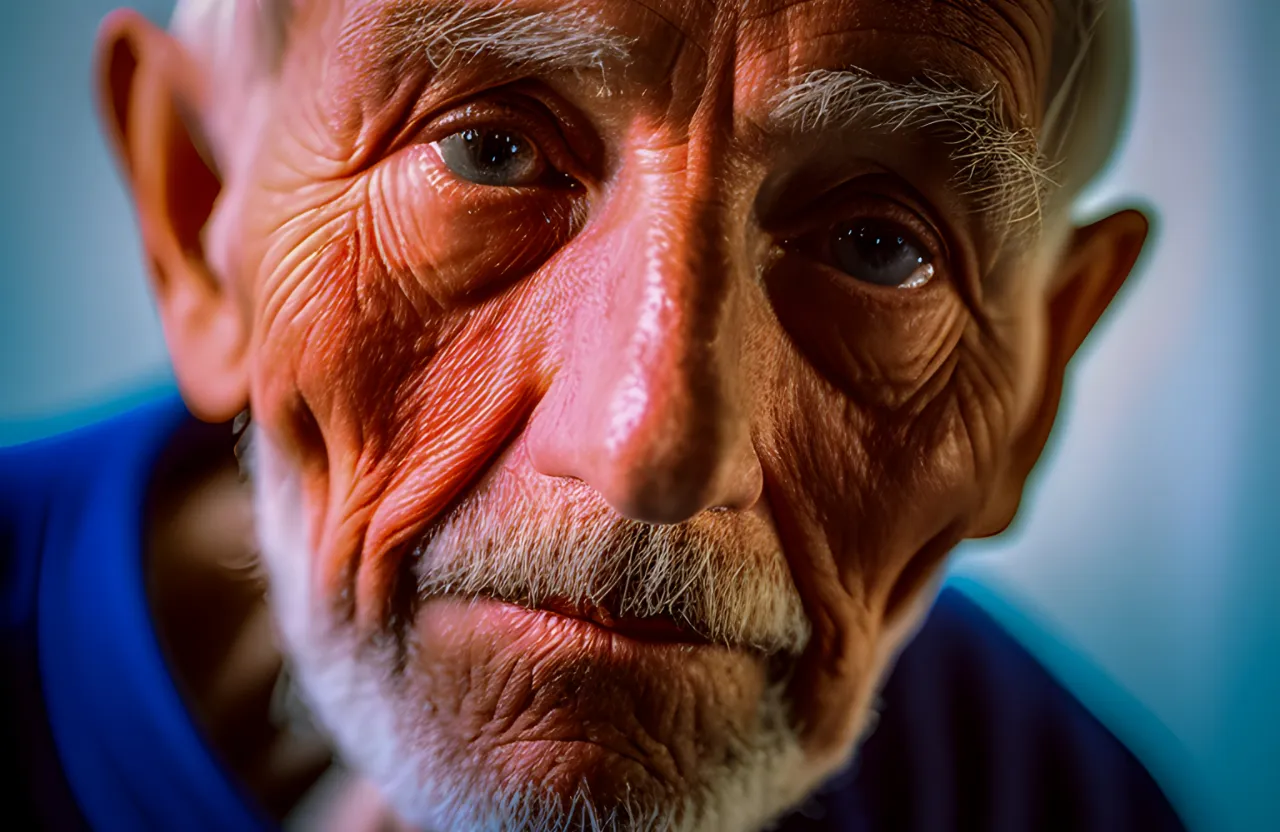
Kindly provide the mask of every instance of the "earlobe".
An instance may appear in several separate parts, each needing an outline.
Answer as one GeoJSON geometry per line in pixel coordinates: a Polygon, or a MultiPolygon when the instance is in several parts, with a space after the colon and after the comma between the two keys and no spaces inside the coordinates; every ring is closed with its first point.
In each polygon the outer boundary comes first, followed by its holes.
{"type": "Polygon", "coordinates": [[[988,536],[1000,533],[1011,523],[1019,504],[1028,476],[1042,454],[1059,411],[1067,366],[1129,277],[1143,249],[1151,226],[1146,214],[1129,208],[1075,231],[1046,293],[1044,362],[1039,375],[1042,380],[1039,395],[1019,431],[975,536],[988,536]]]}
{"type": "Polygon", "coordinates": [[[185,401],[195,415],[209,421],[227,421],[244,409],[248,401],[247,359],[248,325],[231,284],[213,273],[206,259],[202,237],[222,185],[198,148],[199,139],[192,136],[193,115],[202,111],[202,78],[179,42],[135,12],[121,9],[106,18],[99,32],[96,65],[100,109],[106,131],[134,200],[153,291],[177,379],[185,401]]]}

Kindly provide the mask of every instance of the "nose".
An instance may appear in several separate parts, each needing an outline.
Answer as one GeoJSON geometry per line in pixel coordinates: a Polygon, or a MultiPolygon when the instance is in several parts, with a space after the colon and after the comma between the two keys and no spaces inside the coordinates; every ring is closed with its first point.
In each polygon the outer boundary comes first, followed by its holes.
{"type": "Polygon", "coordinates": [[[611,198],[608,211],[575,244],[572,302],[557,375],[529,425],[528,448],[533,467],[545,475],[577,478],[589,484],[621,515],[652,523],[678,523],[710,508],[747,509],[760,498],[763,474],[752,444],[747,399],[749,391],[741,359],[743,339],[743,257],[734,257],[730,218],[715,191],[716,176],[693,169],[679,149],[642,157],[611,198]]]}

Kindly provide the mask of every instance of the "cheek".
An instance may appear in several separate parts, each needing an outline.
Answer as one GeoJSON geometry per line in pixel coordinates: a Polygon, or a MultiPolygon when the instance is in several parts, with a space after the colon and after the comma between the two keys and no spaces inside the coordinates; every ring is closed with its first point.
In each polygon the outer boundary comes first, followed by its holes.
{"type": "Polygon", "coordinates": [[[889,650],[892,633],[948,552],[962,537],[988,486],[986,478],[1007,438],[1003,417],[1010,393],[979,344],[976,326],[936,363],[936,374],[912,382],[923,393],[899,409],[869,404],[850,395],[812,365],[793,341],[781,345],[772,384],[787,393],[773,398],[766,421],[773,428],[760,441],[771,508],[795,579],[813,626],[813,637],[801,663],[791,692],[800,709],[812,717],[804,736],[813,755],[845,753],[854,741],[889,650]]]}
{"type": "Polygon", "coordinates": [[[820,538],[821,547],[804,547],[809,555],[829,561],[821,566],[838,578],[842,595],[879,609],[900,573],[937,537],[964,527],[981,504],[997,461],[1009,443],[1005,416],[1008,400],[974,358],[966,357],[962,346],[946,364],[945,377],[927,381],[933,397],[913,408],[894,411],[862,406],[816,376],[797,386],[796,412],[786,419],[778,418],[778,466],[772,474],[793,514],[813,527],[807,537],[820,538]]]}
{"type": "MultiPolygon", "coordinates": [[[[405,237],[390,245],[374,200],[351,189],[341,199],[301,217],[289,227],[297,239],[276,246],[287,253],[262,286],[256,331],[260,342],[254,373],[254,417],[302,470],[320,594],[372,627],[388,615],[395,596],[396,566],[408,542],[480,473],[525,417],[543,388],[539,373],[546,314],[526,285],[473,303],[441,304],[439,287],[389,263],[392,252],[405,257],[423,243],[405,237]]],[[[450,274],[473,286],[476,277],[495,273],[492,261],[464,245],[462,252],[437,248],[440,260],[454,265],[450,274]]],[[[467,235],[445,229],[443,236],[464,239],[467,235]]]]}
{"type": "Polygon", "coordinates": [[[768,398],[766,462],[776,495],[820,543],[797,548],[826,562],[822,568],[840,581],[841,594],[869,604],[882,597],[915,554],[951,527],[962,527],[976,508],[1011,440],[1008,419],[1017,383],[1016,351],[996,348],[1008,338],[978,325],[950,280],[939,280],[913,291],[860,286],[829,271],[783,260],[765,277],[768,295],[784,334],[770,363],[776,376],[764,385],[787,393],[768,398]]]}

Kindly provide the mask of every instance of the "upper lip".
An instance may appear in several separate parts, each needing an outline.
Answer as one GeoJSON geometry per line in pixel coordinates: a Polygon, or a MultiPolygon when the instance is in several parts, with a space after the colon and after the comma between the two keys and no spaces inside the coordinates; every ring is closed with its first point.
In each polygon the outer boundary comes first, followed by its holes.
{"type": "Polygon", "coordinates": [[[605,605],[588,601],[573,601],[558,597],[545,599],[536,605],[537,609],[590,622],[600,627],[634,639],[651,642],[705,644],[709,643],[708,639],[696,631],[666,616],[637,617],[616,615],[605,605]]]}

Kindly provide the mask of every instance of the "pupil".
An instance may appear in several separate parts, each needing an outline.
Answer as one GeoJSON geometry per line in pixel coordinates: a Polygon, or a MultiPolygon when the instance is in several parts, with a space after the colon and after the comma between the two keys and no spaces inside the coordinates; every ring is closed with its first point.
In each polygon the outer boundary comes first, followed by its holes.
{"type": "Polygon", "coordinates": [[[479,167],[500,168],[508,166],[520,156],[523,150],[522,139],[508,133],[467,129],[463,135],[479,167]]]}
{"type": "Polygon", "coordinates": [[[905,259],[913,261],[917,265],[923,262],[922,256],[911,257],[915,252],[906,250],[915,246],[908,246],[907,240],[895,230],[875,223],[864,223],[852,229],[856,248],[867,265],[883,268],[900,262],[905,259]]]}
{"type": "Polygon", "coordinates": [[[926,260],[922,245],[899,224],[882,221],[863,220],[837,227],[833,242],[833,253],[836,264],[841,270],[858,279],[881,285],[899,285],[907,281],[926,260]]]}

